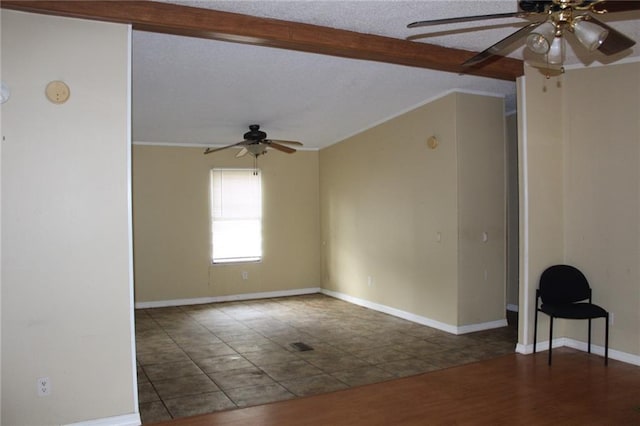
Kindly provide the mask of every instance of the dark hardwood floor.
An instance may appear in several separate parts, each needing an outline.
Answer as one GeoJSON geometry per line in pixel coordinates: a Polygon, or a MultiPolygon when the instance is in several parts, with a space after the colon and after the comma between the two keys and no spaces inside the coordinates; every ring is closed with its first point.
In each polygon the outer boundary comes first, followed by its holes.
{"type": "Polygon", "coordinates": [[[436,425],[440,424],[491,425],[640,425],[640,367],[612,360],[606,368],[601,357],[566,348],[554,349],[553,366],[547,366],[547,352],[530,355],[512,354],[489,360],[436,371],[423,374],[316,396],[180,419],[159,424],[176,426],[245,425],[436,425]]]}

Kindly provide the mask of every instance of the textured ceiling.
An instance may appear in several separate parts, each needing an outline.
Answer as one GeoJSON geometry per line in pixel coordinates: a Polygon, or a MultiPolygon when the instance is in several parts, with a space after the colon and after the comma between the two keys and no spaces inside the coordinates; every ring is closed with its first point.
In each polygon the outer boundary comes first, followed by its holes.
{"type": "MultiPolygon", "coordinates": [[[[139,143],[182,144],[193,146],[222,146],[240,141],[249,124],[257,123],[274,139],[300,140],[307,149],[317,149],[334,143],[454,90],[505,96],[507,111],[515,109],[515,83],[504,81],[381,63],[209,40],[134,31],[133,37],[133,141],[139,143]]],[[[425,33],[425,29],[407,29],[406,24],[417,20],[516,11],[516,1],[496,1],[172,1],[178,4],[325,26],[403,39],[425,33]]],[[[451,47],[480,51],[514,31],[520,19],[504,19],[434,27],[439,35],[415,40],[451,47]],[[480,27],[481,31],[463,32],[459,29],[480,27]]],[[[640,15],[633,13],[617,14],[622,20],[606,21],[635,40],[640,40],[640,15]]],[[[600,54],[580,59],[570,53],[567,64],[603,60],[600,54]]],[[[522,57],[521,48],[515,45],[509,55],[522,57]]],[[[630,55],[638,55],[637,47],[630,55]]]]}

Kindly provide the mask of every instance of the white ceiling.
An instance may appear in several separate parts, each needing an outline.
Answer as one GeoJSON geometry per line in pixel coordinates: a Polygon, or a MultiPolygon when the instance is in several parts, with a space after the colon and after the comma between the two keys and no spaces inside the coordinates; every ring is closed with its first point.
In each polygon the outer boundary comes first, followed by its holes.
{"type": "MultiPolygon", "coordinates": [[[[302,141],[306,149],[318,149],[334,143],[454,90],[505,96],[507,113],[515,108],[515,83],[511,82],[403,66],[210,40],[134,31],[133,38],[133,139],[135,143],[180,144],[192,146],[222,146],[240,141],[249,124],[260,124],[270,138],[302,141]]],[[[517,11],[516,0],[486,1],[326,1],[293,1],[171,1],[184,5],[312,24],[404,39],[408,37],[426,33],[425,29],[407,29],[406,24],[417,20],[499,13],[517,11]]],[[[480,51],[515,31],[519,19],[504,19],[434,27],[431,31],[446,34],[415,40],[451,47],[480,51]],[[482,31],[460,32],[456,30],[474,27],[482,31]]],[[[640,13],[611,14],[617,20],[601,19],[632,38],[640,41],[640,13]]],[[[570,52],[566,64],[608,60],[600,53],[579,59],[570,52]]],[[[515,45],[509,56],[522,57],[522,49],[515,45]]],[[[640,56],[638,47],[625,56],[640,56]]]]}

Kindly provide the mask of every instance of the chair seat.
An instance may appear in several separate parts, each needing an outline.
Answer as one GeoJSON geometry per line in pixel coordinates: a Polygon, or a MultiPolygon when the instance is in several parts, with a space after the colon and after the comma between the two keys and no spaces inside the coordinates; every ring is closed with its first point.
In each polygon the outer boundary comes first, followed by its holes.
{"type": "Polygon", "coordinates": [[[601,307],[597,305],[589,303],[551,304],[547,304],[540,305],[540,310],[545,313],[556,318],[575,319],[584,319],[606,317],[607,315],[607,311],[601,307]]]}

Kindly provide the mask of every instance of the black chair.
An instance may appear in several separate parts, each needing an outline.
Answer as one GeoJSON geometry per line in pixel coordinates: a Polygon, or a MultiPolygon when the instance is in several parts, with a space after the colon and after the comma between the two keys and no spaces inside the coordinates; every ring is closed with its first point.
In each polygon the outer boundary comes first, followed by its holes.
{"type": "Polygon", "coordinates": [[[592,303],[592,291],[584,274],[575,267],[567,265],[555,265],[548,268],[542,273],[539,284],[539,289],[536,290],[536,309],[534,327],[534,335],[533,352],[536,352],[538,312],[542,312],[550,316],[548,365],[552,364],[552,342],[553,322],[554,318],[573,319],[588,319],[588,352],[591,353],[591,320],[595,318],[605,318],[605,366],[608,365],[609,313],[601,307],[592,303]],[[541,298],[542,304],[538,304],[541,298]]]}

